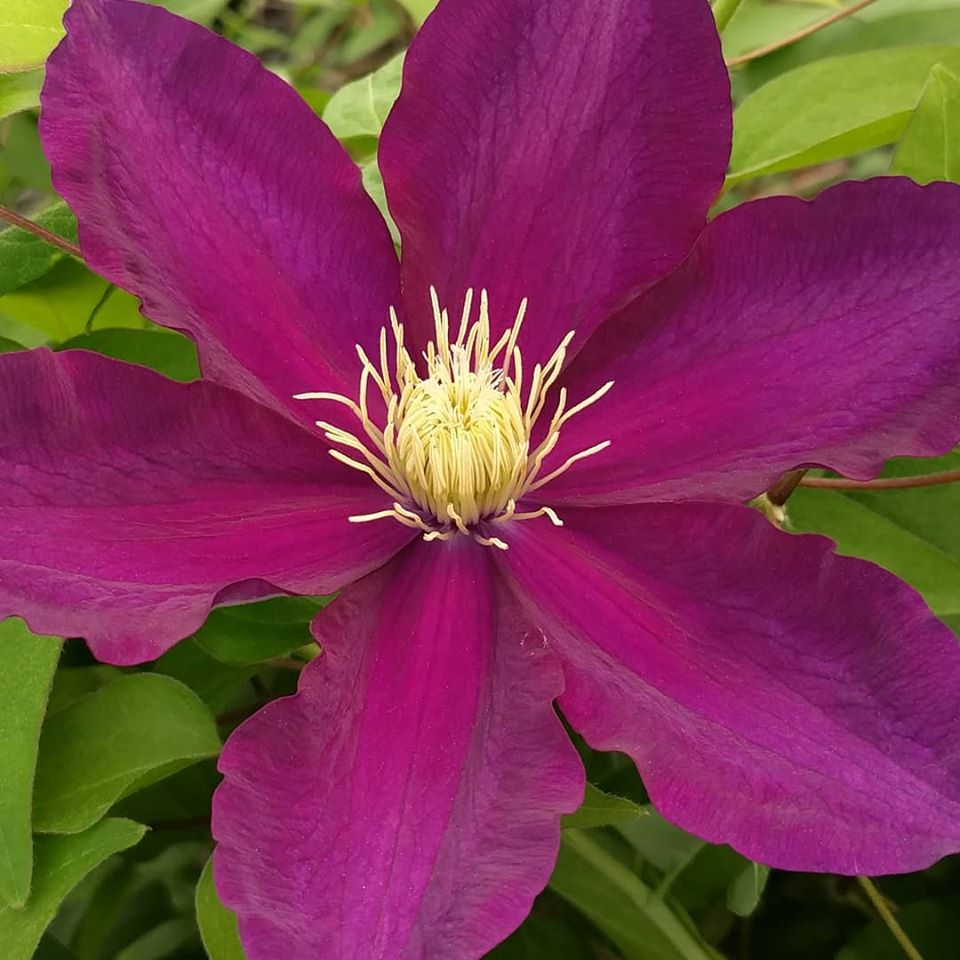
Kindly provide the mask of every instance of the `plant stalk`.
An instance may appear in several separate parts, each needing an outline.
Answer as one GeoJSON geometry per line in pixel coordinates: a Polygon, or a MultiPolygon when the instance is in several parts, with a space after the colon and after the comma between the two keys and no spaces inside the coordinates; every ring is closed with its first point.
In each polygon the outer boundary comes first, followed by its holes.
{"type": "Polygon", "coordinates": [[[24,230],[82,262],[83,258],[80,248],[64,238],[42,227],[25,217],[5,207],[0,206],[0,219],[14,226],[24,230]]]}
{"type": "Polygon", "coordinates": [[[899,945],[905,956],[911,960],[923,960],[922,956],[904,931],[891,910],[886,900],[873,883],[870,878],[858,875],[857,879],[879,916],[899,945]]]}
{"type": "Polygon", "coordinates": [[[877,0],[856,0],[858,1],[785,37],[744,54],[726,61],[728,67],[732,68],[762,57],[799,41],[865,8],[877,0]]]}
{"type": "Polygon", "coordinates": [[[876,490],[909,489],[947,484],[960,481],[960,469],[913,476],[882,478],[865,481],[860,481],[842,478],[803,477],[799,482],[799,486],[814,488],[844,490],[876,490]]]}

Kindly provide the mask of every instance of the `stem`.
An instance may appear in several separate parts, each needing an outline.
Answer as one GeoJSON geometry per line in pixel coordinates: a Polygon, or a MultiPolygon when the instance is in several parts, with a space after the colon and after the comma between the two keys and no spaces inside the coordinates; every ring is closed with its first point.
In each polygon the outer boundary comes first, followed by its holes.
{"type": "Polygon", "coordinates": [[[24,230],[82,262],[83,258],[80,248],[62,237],[45,229],[27,218],[5,207],[0,206],[0,219],[24,230]]]}
{"type": "Polygon", "coordinates": [[[743,0],[715,0],[713,7],[713,11],[718,33],[722,33],[727,26],[734,15],[742,4],[743,0]]]}
{"type": "Polygon", "coordinates": [[[941,485],[960,481],[960,469],[936,473],[903,477],[883,478],[865,481],[859,481],[843,478],[828,478],[804,477],[798,484],[804,487],[844,490],[874,490],[907,489],[941,485]]]}
{"type": "Polygon", "coordinates": [[[294,658],[273,658],[266,661],[264,664],[278,668],[299,671],[307,666],[307,662],[294,658]]]}
{"type": "Polygon", "coordinates": [[[912,960],[923,960],[922,956],[913,944],[893,914],[886,900],[868,877],[858,875],[857,879],[882,920],[901,948],[905,956],[912,960]]]}
{"type": "Polygon", "coordinates": [[[117,289],[112,283],[108,283],[100,297],[91,312],[86,322],[84,329],[85,334],[92,331],[94,322],[110,297],[117,289]]]}
{"type": "Polygon", "coordinates": [[[876,0],[856,0],[858,1],[779,40],[773,42],[727,61],[727,66],[732,68],[769,54],[792,44],[824,28],[861,10],[876,0]]]}

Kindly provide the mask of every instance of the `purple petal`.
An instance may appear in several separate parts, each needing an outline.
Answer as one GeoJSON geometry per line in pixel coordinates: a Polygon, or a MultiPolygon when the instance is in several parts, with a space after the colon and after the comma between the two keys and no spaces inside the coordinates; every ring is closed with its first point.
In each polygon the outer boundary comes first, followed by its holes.
{"type": "Polygon", "coordinates": [[[383,563],[409,539],[410,532],[395,523],[350,524],[346,516],[383,509],[385,499],[369,481],[332,460],[321,441],[243,396],[208,383],[177,384],[147,370],[81,351],[58,353],[41,350],[0,356],[0,616],[23,615],[37,633],[87,637],[100,660],[127,664],[151,659],[200,626],[214,600],[256,596],[256,581],[265,580],[276,589],[301,593],[328,593],[383,563]]]}
{"type": "Polygon", "coordinates": [[[757,861],[786,869],[866,874],[919,870],[960,847],[960,654],[951,632],[933,618],[916,592],[874,565],[832,554],[829,542],[819,537],[792,537],[777,531],[758,514],[738,505],[644,505],[618,509],[566,509],[566,529],[520,522],[504,557],[528,605],[564,660],[566,690],[559,702],[569,721],[598,749],[624,751],[633,757],[658,810],[682,827],[710,841],[728,843],[757,861]]]}
{"type": "Polygon", "coordinates": [[[487,550],[460,538],[448,544],[418,542],[389,566],[351,588],[315,621],[315,632],[324,652],[303,674],[297,696],[273,702],[232,734],[219,764],[226,778],[215,797],[216,879],[222,897],[238,914],[249,960],[476,958],[520,924],[550,875],[559,842],[559,815],[578,807],[583,788],[581,767],[550,702],[563,688],[558,665],[510,604],[499,606],[487,550]]]}
{"type": "Polygon", "coordinates": [[[584,461],[549,487],[547,501],[634,502],[643,500],[746,499],[763,491],[783,472],[801,464],[824,464],[852,477],[870,478],[889,456],[942,454],[960,439],[960,270],[960,186],[940,184],[922,188],[900,178],[839,185],[811,203],[784,197],[749,203],[713,221],[693,254],[677,272],[600,329],[572,365],[566,383],[575,398],[608,380],[617,381],[609,396],[568,424],[556,458],[608,438],[614,444],[600,455],[584,461]]]}
{"type": "Polygon", "coordinates": [[[190,333],[198,340],[205,375],[302,418],[309,413],[291,395],[312,390],[355,391],[355,342],[373,342],[398,296],[398,266],[386,225],[363,189],[356,166],[295,91],[265,69],[251,55],[197,25],[152,6],[120,0],[75,0],[66,17],[67,36],[49,60],[43,96],[42,134],[57,188],[78,216],[83,253],[94,270],[143,299],[145,312],[155,321],[190,333]]]}
{"type": "Polygon", "coordinates": [[[500,331],[511,322],[522,297],[531,299],[522,345],[529,366],[551,353],[570,328],[585,337],[606,315],[678,264],[704,226],[706,211],[721,185],[730,147],[730,87],[712,17],[705,0],[609,0],[600,4],[569,0],[444,0],[423,26],[407,55],[401,96],[384,128],[379,155],[391,211],[402,234],[404,294],[415,339],[432,336],[427,293],[432,283],[455,313],[468,285],[490,290],[493,325],[500,331]]]}

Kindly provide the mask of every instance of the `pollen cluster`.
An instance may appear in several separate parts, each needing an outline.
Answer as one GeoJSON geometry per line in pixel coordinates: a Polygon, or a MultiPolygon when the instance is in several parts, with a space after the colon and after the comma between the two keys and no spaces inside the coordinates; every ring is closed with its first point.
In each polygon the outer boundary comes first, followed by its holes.
{"type": "Polygon", "coordinates": [[[449,315],[431,288],[435,337],[423,354],[419,371],[405,344],[404,327],[391,309],[391,339],[386,328],[381,329],[378,363],[371,360],[360,345],[356,346],[361,365],[357,399],[327,392],[298,394],[297,399],[329,400],[348,406],[361,427],[355,434],[323,420],[316,422],[332,445],[331,456],[365,474],[389,496],[393,506],[378,513],[349,517],[353,523],[390,518],[423,531],[425,540],[446,539],[465,533],[484,545],[507,549],[507,542],[493,534],[495,524],[542,517],[562,526],[559,516],[549,506],[529,505],[529,498],[575,462],[605,449],[607,440],[571,456],[553,469],[544,468],[565,422],[601,398],[614,385],[610,382],[569,408],[566,388],[557,390],[557,400],[542,440],[533,448],[531,439],[562,369],[573,332],[564,337],[551,357],[525,375],[519,340],[528,302],[523,300],[512,324],[496,342],[491,342],[488,295],[481,291],[477,318],[473,318],[474,294],[468,289],[456,334],[452,335],[449,315]],[[368,400],[371,386],[380,392],[387,413],[382,428],[371,417],[368,400]]]}

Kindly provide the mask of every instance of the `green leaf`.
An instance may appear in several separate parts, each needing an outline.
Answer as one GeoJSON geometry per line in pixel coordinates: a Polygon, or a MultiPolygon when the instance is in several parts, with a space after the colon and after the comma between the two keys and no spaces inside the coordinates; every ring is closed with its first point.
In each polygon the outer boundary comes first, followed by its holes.
{"type": "Polygon", "coordinates": [[[66,706],[51,716],[43,729],[35,792],[34,815],[35,829],[41,832],[70,833],[82,831],[102,817],[117,800],[198,760],[218,754],[220,745],[214,718],[196,695],[181,683],[159,674],[140,673],[127,675],[66,706]]]}
{"type": "Polygon", "coordinates": [[[0,11],[0,73],[21,71],[40,66],[64,33],[61,21],[69,0],[18,0],[12,3],[5,3],[0,11]]]}
{"type": "Polygon", "coordinates": [[[345,85],[330,99],[322,118],[337,138],[341,140],[358,137],[378,137],[388,114],[400,91],[404,54],[400,54],[369,75],[345,85]]]}
{"type": "MultiPolygon", "coordinates": [[[[798,488],[788,501],[789,528],[798,532],[816,532],[825,534],[836,541],[838,552],[871,560],[908,582],[922,594],[934,613],[942,617],[960,616],[960,484],[946,484],[904,490],[844,491],[798,488]]],[[[933,459],[903,458],[889,461],[883,476],[907,476],[957,469],[960,465],[960,452],[933,459]]]]}
{"type": "Polygon", "coordinates": [[[563,910],[563,905],[557,902],[557,898],[549,893],[538,898],[530,915],[514,933],[485,956],[485,960],[558,960],[582,960],[599,956],[586,938],[587,924],[576,922],[578,918],[568,910],[563,910]]]}
{"type": "Polygon", "coordinates": [[[196,892],[196,914],[204,946],[210,960],[245,960],[245,955],[240,941],[236,916],[222,904],[214,884],[212,869],[212,861],[208,861],[203,870],[196,892]]]}
{"type": "Polygon", "coordinates": [[[409,14],[417,26],[422,25],[426,18],[433,10],[437,4],[437,0],[399,0],[400,3],[409,14]]]}
{"type": "Polygon", "coordinates": [[[669,822],[651,809],[647,816],[623,822],[616,827],[617,832],[627,840],[635,853],[632,861],[647,883],[651,884],[658,898],[668,898],[692,912],[708,911],[725,903],[729,888],[736,878],[750,863],[727,846],[709,844],[669,822]]]}
{"type": "Polygon", "coordinates": [[[40,331],[57,343],[82,333],[93,318],[95,327],[124,327],[143,328],[147,322],[139,312],[139,304],[135,298],[121,291],[114,291],[97,310],[108,284],[72,258],[64,258],[43,276],[0,297],[0,312],[27,326],[40,331]]]}
{"type": "Polygon", "coordinates": [[[196,824],[201,830],[203,821],[210,819],[212,795],[220,781],[215,757],[192,765],[159,782],[155,783],[120,801],[114,811],[115,815],[127,817],[142,822],[159,825],[165,821],[178,821],[185,824],[196,824]]]}
{"type": "Polygon", "coordinates": [[[771,3],[766,0],[745,0],[723,33],[723,52],[728,59],[750,52],[782,38],[824,17],[825,13],[822,8],[811,4],[795,4],[771,3]]]}
{"type": "MultiPolygon", "coordinates": [[[[8,293],[47,274],[65,255],[62,251],[30,233],[17,227],[9,227],[0,231],[0,295],[8,293]]],[[[38,225],[74,243],[77,239],[77,228],[74,216],[64,202],[58,202],[38,215],[34,220],[38,225]]]]}
{"type": "Polygon", "coordinates": [[[14,350],[30,349],[47,344],[47,339],[43,334],[0,313],[0,336],[5,342],[0,352],[6,352],[14,350]]]}
{"type": "Polygon", "coordinates": [[[128,820],[108,819],[77,835],[37,837],[35,848],[35,873],[34,888],[26,907],[21,910],[0,907],[0,942],[3,946],[3,960],[31,960],[44,931],[53,919],[62,901],[92,870],[112,855],[135,845],[144,835],[146,827],[128,820]]]}
{"type": "Polygon", "coordinates": [[[214,714],[221,712],[231,703],[237,693],[250,679],[256,671],[254,667],[226,665],[213,658],[205,649],[191,638],[177,644],[163,655],[153,666],[155,672],[174,678],[192,690],[214,714]]]}
{"type": "Polygon", "coordinates": [[[375,156],[367,162],[361,165],[361,169],[364,188],[368,194],[374,201],[385,221],[395,245],[399,246],[401,241],[399,231],[389,211],[386,195],[384,182],[375,156]]]}
{"type": "Polygon", "coordinates": [[[336,45],[332,58],[337,64],[344,65],[353,63],[371,55],[388,43],[395,41],[403,26],[401,14],[390,3],[373,2],[368,5],[369,16],[362,22],[355,22],[336,45]]]}
{"type": "Polygon", "coordinates": [[[591,785],[587,784],[583,803],[577,811],[563,817],[561,822],[564,829],[577,828],[591,828],[615,825],[649,815],[651,809],[626,798],[606,793],[591,785]]]}
{"type": "Polygon", "coordinates": [[[115,960],[163,960],[176,955],[180,949],[194,942],[196,937],[196,929],[191,919],[182,917],[165,920],[116,953],[115,960]]]}
{"type": "Polygon", "coordinates": [[[22,112],[5,119],[0,160],[0,172],[17,193],[26,187],[42,197],[52,193],[51,170],[40,143],[37,118],[31,112],[22,112]]]}
{"type": "Polygon", "coordinates": [[[352,155],[360,162],[364,188],[380,210],[396,246],[400,243],[399,232],[389,212],[383,180],[377,163],[376,146],[384,123],[400,91],[404,54],[399,54],[374,72],[341,88],[329,101],[323,113],[324,121],[336,136],[345,143],[352,155]]]}
{"type": "Polygon", "coordinates": [[[728,186],[759,175],[789,170],[843,157],[896,141],[902,134],[917,103],[932,67],[939,62],[951,69],[960,70],[960,47],[932,46],[884,50],[824,59],[780,76],[750,95],[734,114],[735,131],[728,186]]]}
{"type": "Polygon", "coordinates": [[[905,175],[923,184],[938,180],[960,182],[960,77],[939,64],[932,69],[919,102],[895,153],[891,172],[905,175]]]}
{"type": "Polygon", "coordinates": [[[712,6],[715,21],[718,32],[722,35],[731,21],[739,11],[744,0],[713,0],[712,6]]]}
{"type": "Polygon", "coordinates": [[[194,342],[181,334],[150,329],[144,330],[118,328],[97,330],[72,337],[62,342],[57,349],[85,349],[157,371],[172,379],[186,382],[198,379],[200,375],[196,346],[194,342]]]}
{"type": "MultiPolygon", "coordinates": [[[[849,17],[748,65],[748,78],[754,88],[778,75],[823,58],[886,48],[942,43],[944,39],[960,36],[960,8],[930,7],[923,1],[897,0],[896,4],[880,4],[866,8],[849,17]]],[[[811,18],[818,21],[824,14],[820,10],[811,18]]],[[[804,4],[796,4],[798,11],[804,10],[804,4]]],[[[781,30],[777,36],[791,32],[781,30]]]]}
{"type": "Polygon", "coordinates": [[[0,903],[22,906],[29,895],[32,866],[31,806],[40,732],[60,651],[60,640],[53,638],[36,636],[18,619],[0,620],[0,903]]]}
{"type": "Polygon", "coordinates": [[[10,352],[15,352],[25,349],[24,345],[20,344],[13,340],[0,336],[0,354],[10,352]]]}
{"type": "Polygon", "coordinates": [[[39,107],[39,98],[44,76],[44,71],[38,69],[16,74],[0,74],[0,119],[22,111],[39,107]]]}
{"type": "Polygon", "coordinates": [[[34,955],[33,960],[78,960],[77,955],[72,951],[48,934],[45,934],[42,938],[40,943],[34,955]]]}
{"type": "Polygon", "coordinates": [[[119,668],[103,664],[91,666],[59,669],[55,676],[48,706],[48,715],[66,707],[71,703],[124,676],[119,668]]]}
{"type": "Polygon", "coordinates": [[[660,889],[666,889],[694,860],[707,845],[704,841],[690,834],[666,820],[651,809],[646,817],[620,823],[617,831],[628,840],[631,845],[642,858],[662,874],[660,889]]]}
{"type": "Polygon", "coordinates": [[[209,24],[227,7],[228,0],[148,0],[148,2],[162,6],[171,12],[190,19],[200,23],[209,24]]]}
{"type": "Polygon", "coordinates": [[[681,867],[678,873],[666,876],[657,892],[669,891],[670,897],[683,905],[690,914],[702,918],[710,913],[722,915],[727,914],[730,890],[738,878],[750,865],[748,861],[729,847],[723,845],[703,844],[689,862],[681,867]]]}
{"type": "Polygon", "coordinates": [[[718,960],[719,956],[700,936],[688,918],[668,900],[656,894],[630,867],[629,848],[619,851],[613,839],[599,833],[573,829],[564,831],[558,863],[550,882],[551,889],[578,909],[609,937],[627,960],[718,960]]]}
{"type": "Polygon", "coordinates": [[[309,626],[314,616],[331,598],[279,597],[257,602],[214,609],[194,638],[210,655],[225,664],[250,665],[283,655],[312,642],[309,626]]]}
{"type": "Polygon", "coordinates": [[[61,914],[50,932],[69,943],[80,960],[118,960],[122,957],[150,960],[162,957],[166,960],[193,960],[202,955],[199,935],[193,914],[193,899],[198,869],[209,854],[209,842],[193,840],[179,841],[176,832],[158,829],[148,834],[134,852],[100,871],[87,888],[71,899],[78,910],[73,918],[61,914]],[[170,919],[180,921],[176,926],[169,924],[170,919]]]}
{"type": "Polygon", "coordinates": [[[737,876],[733,883],[729,886],[727,897],[727,905],[732,912],[743,917],[749,916],[756,910],[769,877],[770,871],[768,867],[751,861],[737,876]]]}

